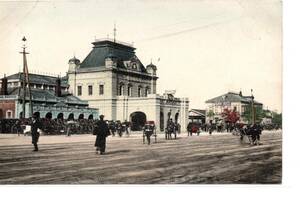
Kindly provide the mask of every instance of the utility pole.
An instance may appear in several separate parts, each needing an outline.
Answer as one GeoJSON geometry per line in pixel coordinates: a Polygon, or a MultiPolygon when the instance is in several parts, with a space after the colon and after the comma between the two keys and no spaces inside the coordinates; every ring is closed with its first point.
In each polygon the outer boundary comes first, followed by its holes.
{"type": "Polygon", "coordinates": [[[23,56],[23,78],[22,83],[23,81],[22,87],[23,91],[22,106],[22,110],[23,110],[22,114],[22,118],[25,118],[26,112],[26,105],[25,107],[26,101],[26,93],[27,95],[26,87],[28,84],[29,102],[29,117],[31,117],[33,113],[32,98],[31,90],[30,86],[29,73],[27,64],[27,60],[26,55],[30,53],[27,53],[26,50],[26,46],[25,44],[27,40],[24,36],[22,40],[24,43],[23,47],[23,51],[21,52],[20,52],[23,56]]]}
{"type": "Polygon", "coordinates": [[[116,30],[117,32],[116,27],[116,23],[114,23],[114,30],[113,28],[114,34],[114,44],[116,41],[116,30]]]}
{"type": "Polygon", "coordinates": [[[255,114],[254,100],[253,91],[251,88],[251,102],[252,116],[252,124],[255,124],[255,118],[256,114],[255,116],[256,112],[255,114]]]}

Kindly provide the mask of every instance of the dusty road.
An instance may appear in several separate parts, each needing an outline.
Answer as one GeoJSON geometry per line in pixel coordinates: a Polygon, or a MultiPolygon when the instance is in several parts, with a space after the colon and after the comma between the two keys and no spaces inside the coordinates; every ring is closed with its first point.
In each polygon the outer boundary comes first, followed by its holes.
{"type": "Polygon", "coordinates": [[[231,135],[207,135],[188,137],[182,134],[179,139],[166,141],[162,136],[158,138],[158,143],[143,146],[141,137],[136,135],[126,138],[109,137],[107,141],[107,154],[102,156],[95,154],[94,144],[95,136],[89,135],[75,135],[71,137],[59,136],[40,136],[40,152],[33,152],[29,137],[10,135],[0,135],[0,184],[115,184],[119,183],[126,184],[142,184],[157,183],[161,184],[188,183],[220,183],[224,184],[231,183],[281,183],[282,169],[282,135],[281,131],[263,132],[261,139],[263,145],[250,147],[247,143],[241,144],[238,137],[231,135]]]}

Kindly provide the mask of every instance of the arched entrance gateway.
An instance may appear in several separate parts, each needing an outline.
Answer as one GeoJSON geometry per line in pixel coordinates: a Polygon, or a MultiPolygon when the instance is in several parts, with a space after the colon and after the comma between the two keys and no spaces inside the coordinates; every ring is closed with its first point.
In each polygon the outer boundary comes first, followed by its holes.
{"type": "Polygon", "coordinates": [[[164,114],[161,110],[160,115],[160,130],[163,131],[164,131],[164,114]]]}
{"type": "Polygon", "coordinates": [[[84,114],[80,114],[78,118],[79,120],[84,119],[84,114]]]}
{"type": "Polygon", "coordinates": [[[40,112],[35,112],[34,115],[38,118],[40,118],[40,112]]]}
{"type": "Polygon", "coordinates": [[[63,113],[59,113],[57,116],[57,119],[62,120],[64,119],[64,117],[63,113]]]}
{"type": "Polygon", "coordinates": [[[70,115],[69,113],[68,120],[74,120],[74,114],[72,112],[70,115]]]}
{"type": "Polygon", "coordinates": [[[45,117],[46,118],[51,120],[52,118],[52,113],[50,112],[48,112],[45,117]]]}
{"type": "Polygon", "coordinates": [[[142,129],[144,126],[147,119],[146,118],[146,114],[142,112],[135,112],[131,114],[130,113],[131,129],[133,131],[137,131],[142,130],[142,129]]]}

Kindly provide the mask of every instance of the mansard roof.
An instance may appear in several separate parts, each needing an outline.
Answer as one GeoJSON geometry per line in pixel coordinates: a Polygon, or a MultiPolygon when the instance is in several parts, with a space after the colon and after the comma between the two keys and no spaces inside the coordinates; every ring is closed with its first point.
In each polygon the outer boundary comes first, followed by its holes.
{"type": "Polygon", "coordinates": [[[133,61],[140,65],[141,72],[147,72],[143,64],[142,63],[135,54],[135,48],[132,46],[128,44],[122,42],[116,41],[116,42],[109,39],[105,39],[103,40],[96,41],[92,43],[94,45],[92,50],[82,62],[80,65],[80,68],[84,68],[103,67],[105,66],[105,59],[109,57],[111,58],[115,58],[117,61],[117,67],[120,68],[126,68],[124,62],[125,61],[133,61]]]}

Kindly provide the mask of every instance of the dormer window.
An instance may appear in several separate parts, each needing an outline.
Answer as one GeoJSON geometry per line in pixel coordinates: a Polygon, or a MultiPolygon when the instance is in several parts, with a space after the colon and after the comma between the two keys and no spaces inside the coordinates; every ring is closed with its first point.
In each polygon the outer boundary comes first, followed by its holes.
{"type": "Polygon", "coordinates": [[[136,70],[137,69],[137,65],[138,64],[134,63],[132,64],[132,68],[136,70]]]}

